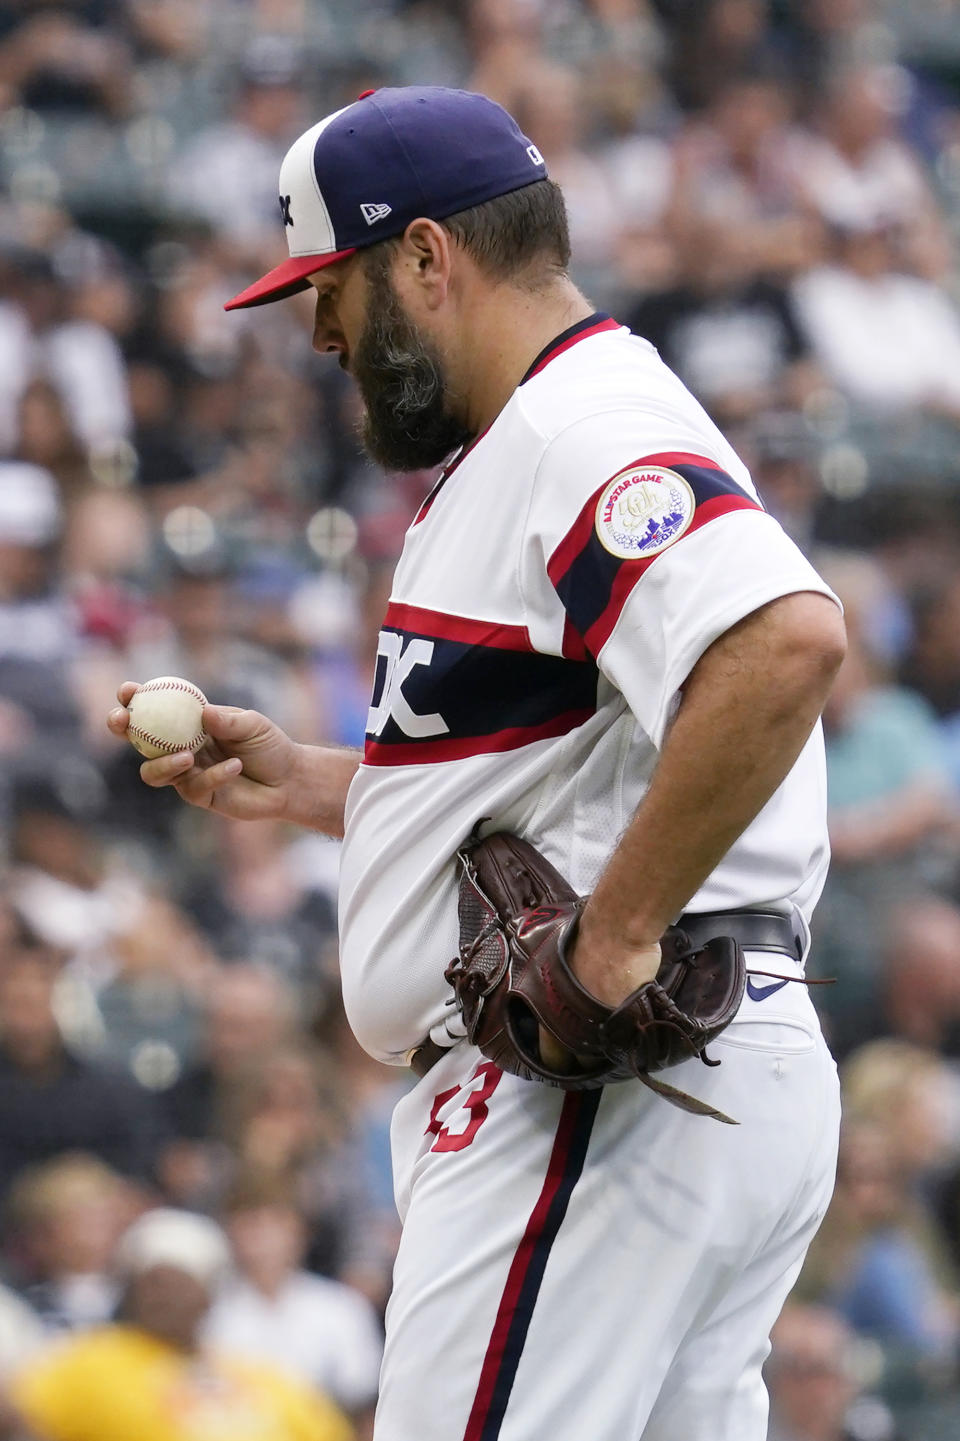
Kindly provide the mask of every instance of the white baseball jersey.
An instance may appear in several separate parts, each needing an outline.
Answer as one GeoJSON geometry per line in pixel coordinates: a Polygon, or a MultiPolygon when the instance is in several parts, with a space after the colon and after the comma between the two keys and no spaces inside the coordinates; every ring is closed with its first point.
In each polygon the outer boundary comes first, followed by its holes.
{"type": "MultiPolygon", "coordinates": [[[[757,608],[791,591],[831,592],[760,502],[747,470],[705,412],[647,343],[604,316],[594,316],[561,335],[540,356],[491,426],[449,466],[408,531],[383,629],[364,757],[348,795],[341,873],[341,963],[347,1015],[363,1046],[383,1060],[399,1062],[429,1034],[442,1044],[463,1035],[442,971],[457,949],[456,850],[480,820],[530,839],[582,893],[590,890],[643,797],[686,678],[716,637],[757,608]]],[[[822,737],[818,726],[789,775],[688,906],[700,911],[764,905],[809,915],[821,890],[828,859],[822,737]]]]}

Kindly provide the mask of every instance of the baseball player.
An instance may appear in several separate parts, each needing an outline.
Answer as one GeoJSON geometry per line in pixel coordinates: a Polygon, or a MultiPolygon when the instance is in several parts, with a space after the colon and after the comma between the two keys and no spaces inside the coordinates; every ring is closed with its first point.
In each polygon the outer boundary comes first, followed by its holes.
{"type": "MultiPolygon", "coordinates": [[[[340,920],[344,1005],[361,1044],[380,1060],[413,1067],[419,1079],[397,1108],[393,1128],[396,1195],[404,1226],[389,1309],[376,1441],[761,1441],[768,1406],[761,1375],[770,1331],[832,1193],[838,1121],[837,1077],[801,979],[811,917],[828,862],[820,711],[844,649],[841,614],[827,587],[763,508],[742,461],[650,345],[593,308],[570,282],[564,205],[537,149],[503,110],[483,97],[434,87],[374,91],[315,125],[293,144],[281,168],[279,210],[291,257],[229,303],[244,308],[316,289],[315,349],[333,353],[361,387],[368,451],[390,469],[446,465],[407,533],[382,631],[364,754],[298,745],[260,714],[208,705],[206,748],[145,763],[144,780],[233,817],[280,816],[343,838],[340,920]],[[478,825],[529,840],[587,901],[565,958],[581,990],[606,1010],[651,987],[661,963],[661,938],[673,923],[739,940],[749,973],[737,1014],[710,1049],[711,1067],[692,1054],[668,1073],[680,1105],[633,1080],[578,1091],[521,1078],[473,1047],[445,971],[459,943],[457,851],[478,825]]],[[[580,1065],[547,1024],[538,1033],[543,1061],[580,1065]]],[[[122,733],[130,683],[109,723],[122,733]]]]}

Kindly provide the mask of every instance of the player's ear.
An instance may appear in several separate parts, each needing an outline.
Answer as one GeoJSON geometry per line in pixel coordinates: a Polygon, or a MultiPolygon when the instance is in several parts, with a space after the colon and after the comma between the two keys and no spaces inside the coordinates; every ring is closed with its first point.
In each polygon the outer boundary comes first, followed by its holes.
{"type": "Polygon", "coordinates": [[[417,288],[428,308],[435,309],[445,300],[449,291],[453,252],[450,236],[444,228],[433,220],[422,218],[410,223],[400,240],[400,258],[408,283],[417,288]]]}

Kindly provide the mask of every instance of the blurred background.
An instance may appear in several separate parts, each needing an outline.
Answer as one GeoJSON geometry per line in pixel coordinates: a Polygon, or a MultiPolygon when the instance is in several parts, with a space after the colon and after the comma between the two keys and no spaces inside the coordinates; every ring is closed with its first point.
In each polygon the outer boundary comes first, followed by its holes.
{"type": "MultiPolygon", "coordinates": [[[[836,1199],[777,1330],[769,1370],[775,1441],[935,1441],[960,1434],[960,274],[960,2],[947,0],[8,0],[0,5],[0,1361],[0,1387],[39,1441],[107,1441],[119,1386],[138,1441],[368,1437],[396,1228],[389,1178],[387,1120],[409,1077],[366,1059],[345,1029],[338,993],[335,934],[336,845],[313,835],[218,820],[141,787],[135,752],[109,738],[102,720],[121,678],[184,673],[218,701],[263,709],[300,739],[362,744],[376,635],[404,531],[433,475],[383,476],[358,451],[353,382],[311,351],[308,299],[226,316],[222,302],[286,254],[275,198],[279,161],[299,131],[367,88],[392,83],[463,84],[504,102],[542,151],[569,204],[577,280],[596,303],[653,341],[740,448],[765,501],[845,601],[851,649],[826,715],[834,867],[818,913],[811,974],[838,979],[815,994],[842,1070],[846,1112],[836,1199]],[[195,1357],[162,1387],[177,1340],[195,1357]]],[[[23,1431],[0,1398],[0,1437],[23,1431]]]]}

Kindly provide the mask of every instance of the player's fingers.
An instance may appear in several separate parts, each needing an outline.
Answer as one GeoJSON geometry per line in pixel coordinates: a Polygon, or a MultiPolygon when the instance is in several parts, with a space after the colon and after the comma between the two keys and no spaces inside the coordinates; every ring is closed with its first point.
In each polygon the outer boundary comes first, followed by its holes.
{"type": "Polygon", "coordinates": [[[183,751],[145,761],[140,767],[141,779],[151,788],[161,788],[179,782],[194,767],[194,754],[189,751],[183,751]]]}
{"type": "Polygon", "coordinates": [[[109,730],[115,735],[119,737],[125,736],[130,717],[129,712],[124,706],[113,708],[108,714],[106,723],[109,730]]]}
{"type": "Polygon", "coordinates": [[[216,792],[238,776],[242,769],[242,762],[237,758],[230,758],[207,768],[196,768],[187,772],[175,786],[182,799],[195,806],[206,808],[211,806],[216,792]]]}
{"type": "Polygon", "coordinates": [[[138,688],[138,682],[128,680],[123,682],[118,688],[117,695],[120,705],[109,712],[107,718],[107,727],[115,735],[119,737],[125,736],[129,721],[129,713],[127,708],[133,695],[138,688]]]}

